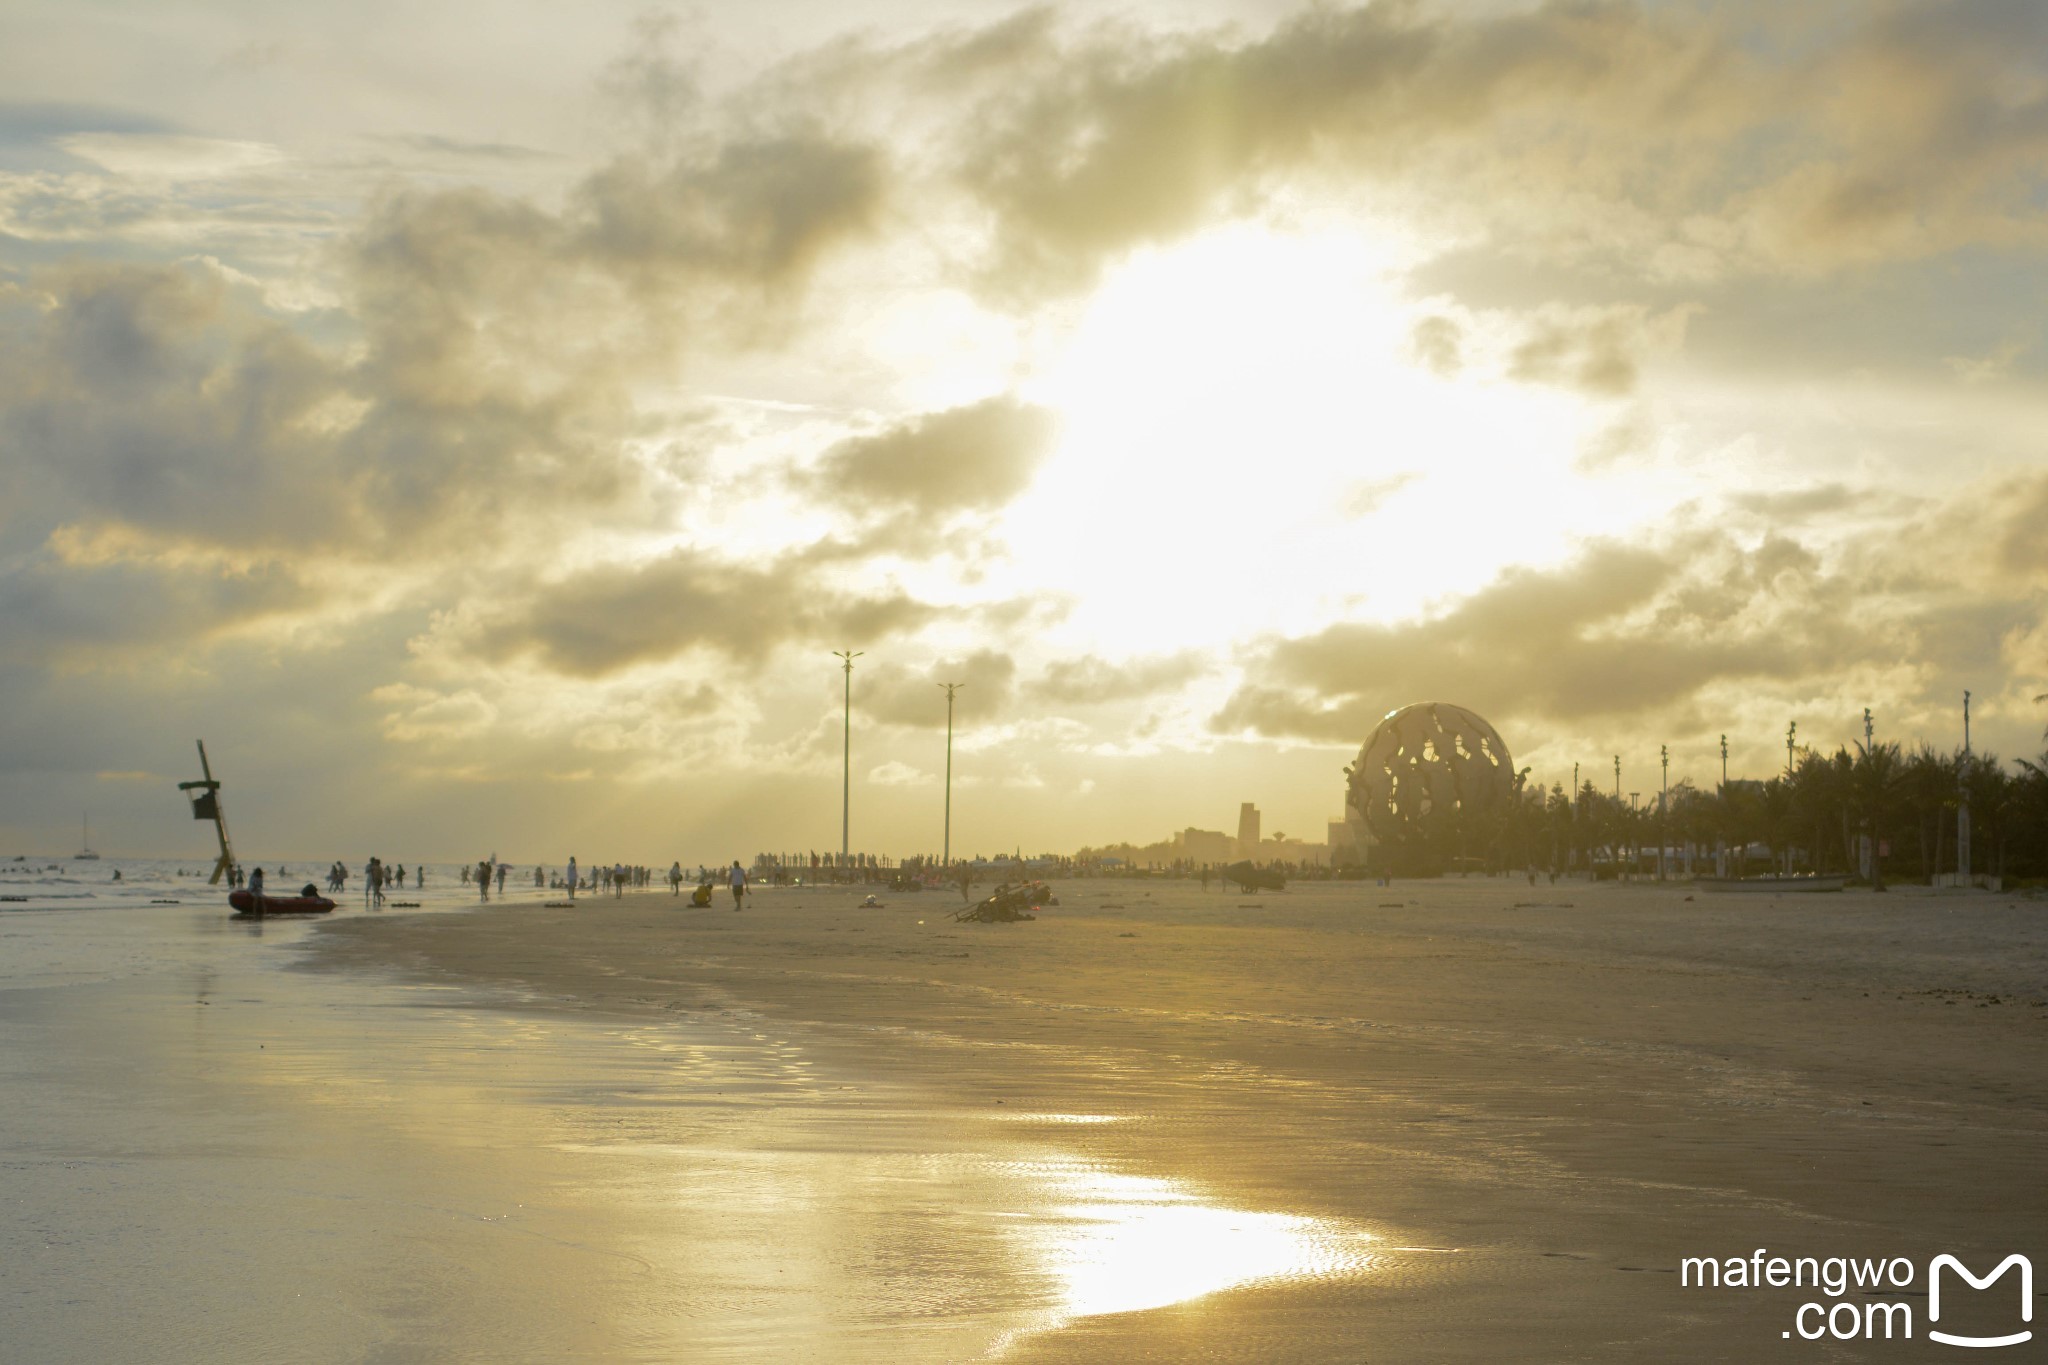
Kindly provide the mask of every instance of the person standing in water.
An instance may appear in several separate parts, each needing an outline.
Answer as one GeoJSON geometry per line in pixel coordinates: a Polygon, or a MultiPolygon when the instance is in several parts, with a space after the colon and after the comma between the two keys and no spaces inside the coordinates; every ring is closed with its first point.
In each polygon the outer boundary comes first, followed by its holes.
{"type": "Polygon", "coordinates": [[[568,861],[565,878],[568,895],[571,901],[575,899],[578,883],[578,864],[576,859],[573,855],[568,861]]]}
{"type": "Polygon", "coordinates": [[[734,860],[731,865],[728,880],[734,903],[733,910],[737,912],[743,908],[743,899],[747,891],[747,876],[739,860],[734,860]]]}

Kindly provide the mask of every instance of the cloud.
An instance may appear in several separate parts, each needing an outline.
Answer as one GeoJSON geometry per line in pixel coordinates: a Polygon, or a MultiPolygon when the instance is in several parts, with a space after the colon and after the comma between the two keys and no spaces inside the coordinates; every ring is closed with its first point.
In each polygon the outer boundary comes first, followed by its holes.
{"type": "Polygon", "coordinates": [[[155,132],[86,132],[56,138],[58,146],[117,175],[172,180],[208,180],[224,178],[275,165],[286,158],[282,150],[268,143],[155,132]]]}
{"type": "Polygon", "coordinates": [[[893,760],[871,769],[866,778],[868,784],[876,786],[913,786],[920,787],[937,785],[938,776],[900,761],[893,760]]]}
{"type": "Polygon", "coordinates": [[[260,561],[239,565],[216,559],[91,560],[66,554],[64,537],[50,547],[0,566],[0,663],[69,669],[107,661],[125,664],[167,649],[189,649],[209,643],[222,632],[310,610],[324,601],[324,594],[279,561],[260,561]]]}
{"type": "Polygon", "coordinates": [[[2048,476],[2036,476],[2015,481],[2003,490],[1999,503],[2004,524],[1998,538],[2000,565],[2009,572],[2028,575],[2048,573],[2048,476]]]}
{"type": "Polygon", "coordinates": [[[1344,499],[1343,512],[1347,518],[1361,519],[1375,514],[1404,488],[1418,481],[1421,476],[1413,471],[1362,482],[1353,486],[1344,499]]]}
{"type": "Polygon", "coordinates": [[[1776,536],[1748,551],[1721,534],[1695,532],[1662,549],[1596,542],[1574,561],[1555,570],[1514,569],[1431,618],[1404,624],[1343,623],[1269,646],[1247,669],[1247,680],[1211,722],[1217,731],[1332,740],[1362,738],[1379,715],[1409,701],[1440,699],[1469,704],[1486,714],[1574,722],[1597,716],[1621,717],[1674,706],[1719,681],[1793,679],[1888,651],[1887,630],[1851,626],[1849,585],[1802,546],[1776,536]]]}
{"type": "Polygon", "coordinates": [[[1619,3],[1470,8],[1414,3],[1310,8],[1249,39],[1234,31],[1148,33],[1127,25],[990,27],[885,53],[847,48],[842,62],[892,71],[907,54],[930,96],[953,109],[949,174],[983,209],[992,248],[982,278],[993,294],[1021,300],[1081,290],[1127,253],[1257,209],[1303,187],[1400,207],[1459,245],[1482,241],[1533,263],[1592,262],[1613,278],[1696,281],[1758,272],[1824,272],[1871,261],[1921,259],[1969,244],[2048,243],[2031,192],[2048,156],[2039,17],[1997,3],[1882,3],[1845,14],[1823,6],[1737,7],[1619,3]]]}
{"type": "Polygon", "coordinates": [[[1411,331],[1409,344],[1410,352],[1418,363],[1445,378],[1454,377],[1463,367],[1463,329],[1453,318],[1433,313],[1418,320],[1411,331]]]}
{"type": "Polygon", "coordinates": [[[844,441],[827,452],[810,474],[820,490],[851,505],[939,516],[962,511],[993,511],[1023,492],[1050,448],[1056,425],[1049,411],[1006,395],[901,422],[878,434],[844,441]]]}
{"type": "Polygon", "coordinates": [[[1140,699],[1178,689],[1205,671],[1202,659],[1191,651],[1111,663],[1093,654],[1050,662],[1041,676],[1031,681],[1025,690],[1035,699],[1058,705],[1093,705],[1140,699]]]}
{"type": "Polygon", "coordinates": [[[934,620],[938,610],[899,592],[866,593],[836,590],[820,582],[800,557],[757,568],[724,561],[687,548],[648,560],[600,566],[564,577],[483,612],[480,621],[458,623],[458,633],[471,653],[498,662],[529,656],[554,672],[596,678],[639,664],[670,659],[689,650],[703,650],[744,662],[758,662],[780,644],[796,641],[830,641],[858,647],[934,620]]]}
{"type": "Polygon", "coordinates": [[[497,142],[478,142],[429,134],[408,133],[377,135],[371,141],[434,159],[455,162],[475,161],[516,163],[558,160],[558,154],[520,145],[497,142]]]}
{"type": "Polygon", "coordinates": [[[861,713],[884,723],[922,729],[943,729],[947,722],[947,707],[941,683],[954,682],[963,684],[954,695],[953,717],[956,725],[965,725],[1001,716],[1011,700],[1017,665],[1009,655],[995,650],[979,650],[960,658],[942,659],[921,668],[878,662],[856,672],[853,704],[861,713]]]}
{"type": "Polygon", "coordinates": [[[1680,308],[1655,316],[1638,305],[1579,308],[1553,306],[1536,312],[1525,336],[1512,350],[1508,373],[1518,380],[1565,385],[1602,397],[1621,397],[1635,389],[1642,361],[1653,352],[1673,350],[1682,342],[1689,309],[1680,308]]]}
{"type": "Polygon", "coordinates": [[[573,218],[576,251],[616,269],[696,272],[717,279],[765,284],[787,281],[815,263],[827,248],[872,226],[886,179],[879,149],[809,132],[727,142],[702,158],[659,162],[624,156],[587,178],[579,188],[573,218]]]}
{"type": "Polygon", "coordinates": [[[1771,524],[1782,525],[1790,521],[1804,520],[1851,508],[1860,500],[1873,496],[1840,482],[1826,482],[1788,490],[1755,490],[1732,493],[1727,500],[1731,506],[1746,513],[1763,517],[1771,524]]]}

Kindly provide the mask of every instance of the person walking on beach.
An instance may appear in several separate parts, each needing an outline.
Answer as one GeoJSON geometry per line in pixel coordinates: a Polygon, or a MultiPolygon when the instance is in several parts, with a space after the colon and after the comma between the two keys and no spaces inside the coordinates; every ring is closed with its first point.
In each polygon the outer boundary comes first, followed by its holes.
{"type": "Polygon", "coordinates": [[[248,884],[248,890],[258,910],[261,910],[264,897],[264,870],[259,866],[251,873],[248,884]]]}
{"type": "Polygon", "coordinates": [[[615,898],[621,898],[625,881],[625,869],[623,864],[614,863],[612,870],[612,884],[615,898]]]}
{"type": "Polygon", "coordinates": [[[747,876],[739,860],[734,860],[731,865],[728,880],[734,903],[733,910],[737,912],[743,908],[743,899],[747,892],[747,876]]]}
{"type": "Polygon", "coordinates": [[[500,863],[496,868],[497,889],[501,899],[504,895],[509,865],[500,863]]]}
{"type": "Polygon", "coordinates": [[[491,869],[489,860],[480,860],[476,870],[476,882],[480,891],[480,899],[487,902],[490,898],[490,891],[491,869]]]}
{"type": "Polygon", "coordinates": [[[571,902],[575,899],[578,883],[578,866],[576,858],[572,855],[568,862],[565,877],[567,892],[571,902]]]}
{"type": "Polygon", "coordinates": [[[672,895],[680,897],[680,886],[685,879],[678,859],[672,863],[671,868],[668,873],[668,880],[672,889],[672,895]]]}

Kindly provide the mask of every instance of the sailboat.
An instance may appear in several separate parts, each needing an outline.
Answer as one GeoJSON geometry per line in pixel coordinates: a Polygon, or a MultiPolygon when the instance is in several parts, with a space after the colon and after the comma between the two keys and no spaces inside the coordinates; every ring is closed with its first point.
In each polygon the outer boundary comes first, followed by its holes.
{"type": "Polygon", "coordinates": [[[102,856],[90,848],[89,827],[89,814],[82,817],[83,827],[82,849],[74,855],[74,860],[86,860],[97,861],[102,856]]]}

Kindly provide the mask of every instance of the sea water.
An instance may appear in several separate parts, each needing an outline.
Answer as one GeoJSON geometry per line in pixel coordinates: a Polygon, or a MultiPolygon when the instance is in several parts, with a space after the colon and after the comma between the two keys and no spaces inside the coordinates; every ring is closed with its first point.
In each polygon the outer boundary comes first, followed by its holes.
{"type": "MultiPolygon", "coordinates": [[[[0,912],[60,909],[114,909],[175,902],[182,905],[226,906],[227,884],[209,884],[213,860],[116,858],[80,859],[16,854],[0,861],[0,912]]],[[[263,866],[267,895],[294,896],[308,883],[341,906],[359,906],[365,903],[365,881],[361,865],[349,865],[347,882],[339,893],[327,890],[328,862],[289,859],[244,863],[245,870],[263,866]]],[[[481,902],[476,884],[462,882],[465,864],[405,864],[405,885],[386,888],[386,901],[416,902],[423,907],[454,907],[481,902]]],[[[534,885],[535,864],[510,865],[504,891],[509,899],[557,894],[534,885]]],[[[557,877],[562,869],[550,867],[546,874],[557,877]]],[[[490,894],[498,896],[494,880],[490,894]]]]}

